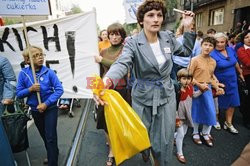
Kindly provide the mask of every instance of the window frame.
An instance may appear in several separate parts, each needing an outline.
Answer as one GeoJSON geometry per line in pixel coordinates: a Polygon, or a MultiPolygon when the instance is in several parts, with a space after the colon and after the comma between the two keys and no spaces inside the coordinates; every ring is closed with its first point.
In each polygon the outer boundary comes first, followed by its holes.
{"type": "Polygon", "coordinates": [[[219,25],[223,25],[224,23],[225,11],[225,7],[218,7],[220,8],[213,9],[209,11],[209,26],[219,25]]]}

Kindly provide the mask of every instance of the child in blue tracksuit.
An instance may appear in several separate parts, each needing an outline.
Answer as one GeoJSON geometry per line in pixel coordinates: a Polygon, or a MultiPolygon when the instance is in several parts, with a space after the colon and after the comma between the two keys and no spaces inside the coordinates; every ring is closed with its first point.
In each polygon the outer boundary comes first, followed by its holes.
{"type": "MultiPolygon", "coordinates": [[[[59,153],[57,141],[57,119],[58,109],[56,103],[63,93],[63,88],[59,80],[54,71],[48,68],[43,65],[44,61],[44,57],[43,50],[40,48],[35,46],[31,46],[30,50],[34,65],[36,77],[38,83],[34,83],[34,79],[32,73],[31,66],[25,68],[21,70],[19,74],[16,92],[18,98],[23,98],[27,97],[27,104],[30,106],[32,115],[36,126],[45,144],[47,152],[47,158],[43,161],[48,163],[49,166],[58,166],[58,155],[59,153]],[[38,103],[37,92],[39,92],[41,97],[41,104],[38,103]]],[[[24,60],[28,64],[30,64],[28,49],[25,49],[23,53],[24,60]]]]}

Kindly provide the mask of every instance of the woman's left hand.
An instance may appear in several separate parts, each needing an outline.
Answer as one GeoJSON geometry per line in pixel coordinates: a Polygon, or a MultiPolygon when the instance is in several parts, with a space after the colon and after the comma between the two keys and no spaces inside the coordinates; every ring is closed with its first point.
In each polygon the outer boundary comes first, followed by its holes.
{"type": "Polygon", "coordinates": [[[195,14],[191,11],[183,11],[186,13],[182,14],[183,19],[182,20],[182,24],[184,27],[184,31],[189,32],[194,30],[194,18],[195,14]]]}
{"type": "Polygon", "coordinates": [[[44,103],[42,103],[38,105],[37,108],[40,113],[44,112],[47,108],[47,105],[44,103]]]}

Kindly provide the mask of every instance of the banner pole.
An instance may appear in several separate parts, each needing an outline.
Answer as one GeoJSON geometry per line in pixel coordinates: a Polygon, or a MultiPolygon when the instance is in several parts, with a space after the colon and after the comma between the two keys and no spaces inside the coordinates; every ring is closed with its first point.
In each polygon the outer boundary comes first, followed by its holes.
{"type": "MultiPolygon", "coordinates": [[[[24,34],[26,42],[26,44],[28,51],[30,63],[32,71],[33,79],[34,77],[34,82],[37,83],[36,75],[35,73],[35,69],[33,61],[33,57],[32,57],[30,49],[30,45],[29,40],[27,34],[27,29],[24,16],[22,14],[22,21],[23,19],[22,23],[23,21],[24,34]]],[[[41,105],[41,100],[40,93],[38,92],[36,92],[39,105],[40,103],[41,105]]]]}

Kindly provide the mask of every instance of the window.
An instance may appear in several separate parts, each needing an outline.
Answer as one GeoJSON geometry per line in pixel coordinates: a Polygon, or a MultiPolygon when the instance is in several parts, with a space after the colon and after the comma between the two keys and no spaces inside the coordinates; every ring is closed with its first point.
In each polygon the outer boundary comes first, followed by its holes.
{"type": "Polygon", "coordinates": [[[197,13],[195,19],[196,17],[196,27],[202,27],[202,13],[197,13]]]}
{"type": "Polygon", "coordinates": [[[210,25],[218,25],[223,24],[224,20],[224,8],[218,8],[220,9],[211,10],[210,13],[210,25]]]}

